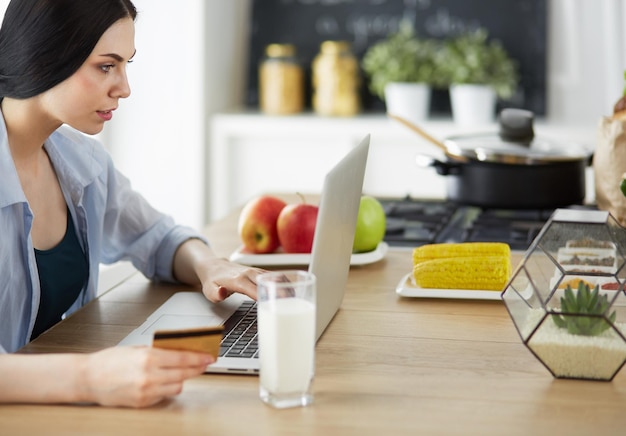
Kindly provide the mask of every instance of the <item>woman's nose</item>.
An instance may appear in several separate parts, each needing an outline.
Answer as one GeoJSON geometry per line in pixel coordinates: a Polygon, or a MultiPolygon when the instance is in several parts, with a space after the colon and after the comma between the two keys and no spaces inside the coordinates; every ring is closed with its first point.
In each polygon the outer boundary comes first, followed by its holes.
{"type": "Polygon", "coordinates": [[[120,77],[112,91],[113,96],[119,98],[126,98],[130,96],[131,92],[130,86],[128,80],[128,78],[125,72],[123,72],[120,77]]]}

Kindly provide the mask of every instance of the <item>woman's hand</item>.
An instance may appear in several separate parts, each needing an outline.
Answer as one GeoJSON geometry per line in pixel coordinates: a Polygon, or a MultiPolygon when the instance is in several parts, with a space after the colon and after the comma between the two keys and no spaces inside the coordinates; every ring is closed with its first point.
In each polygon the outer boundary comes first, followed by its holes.
{"type": "Polygon", "coordinates": [[[200,284],[204,295],[212,302],[222,301],[236,292],[244,294],[256,300],[257,296],[256,277],[266,270],[244,266],[215,256],[209,247],[201,241],[193,239],[187,241],[180,246],[176,253],[174,261],[174,272],[177,279],[185,283],[194,285],[200,284]]]}
{"type": "Polygon", "coordinates": [[[255,300],[257,299],[257,286],[256,277],[264,271],[260,269],[247,267],[222,259],[217,259],[212,265],[207,267],[206,279],[202,281],[202,291],[207,298],[213,302],[217,302],[222,301],[231,295],[236,292],[244,294],[255,300]]]}
{"type": "Polygon", "coordinates": [[[207,365],[214,362],[215,358],[209,355],[193,352],[167,350],[148,347],[113,347],[88,355],[84,362],[83,372],[84,378],[84,391],[80,393],[79,398],[106,406],[147,407],[181,393],[185,379],[203,374],[207,365]]]}
{"type": "Polygon", "coordinates": [[[184,380],[202,374],[207,366],[215,361],[214,357],[207,354],[193,352],[168,350],[146,347],[120,347],[109,348],[90,354],[0,354],[0,403],[94,403],[107,406],[144,407],[150,406],[180,393],[182,389],[184,380]]]}

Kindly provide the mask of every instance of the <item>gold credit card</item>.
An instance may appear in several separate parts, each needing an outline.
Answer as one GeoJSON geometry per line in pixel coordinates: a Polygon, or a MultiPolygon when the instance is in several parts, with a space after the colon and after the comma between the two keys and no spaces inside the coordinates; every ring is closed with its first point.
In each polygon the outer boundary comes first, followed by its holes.
{"type": "Polygon", "coordinates": [[[224,326],[213,326],[207,327],[173,330],[163,330],[155,331],[153,339],[153,347],[167,349],[192,351],[201,352],[213,355],[216,359],[219,355],[220,345],[222,339],[224,326]]]}

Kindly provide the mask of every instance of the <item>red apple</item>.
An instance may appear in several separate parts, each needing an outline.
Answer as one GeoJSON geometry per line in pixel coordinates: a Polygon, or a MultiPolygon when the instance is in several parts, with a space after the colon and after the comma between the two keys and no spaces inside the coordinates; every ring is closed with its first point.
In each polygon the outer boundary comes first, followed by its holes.
{"type": "Polygon", "coordinates": [[[311,253],[319,207],[315,205],[308,204],[304,203],[290,204],[284,207],[278,218],[277,225],[278,237],[283,250],[287,253],[311,253]]]}
{"type": "Polygon", "coordinates": [[[281,211],[286,205],[284,201],[276,197],[265,195],[254,198],[245,205],[240,214],[238,224],[238,232],[246,250],[256,254],[261,254],[270,253],[274,251],[279,247],[280,243],[277,230],[277,223],[278,217],[281,211]]]}

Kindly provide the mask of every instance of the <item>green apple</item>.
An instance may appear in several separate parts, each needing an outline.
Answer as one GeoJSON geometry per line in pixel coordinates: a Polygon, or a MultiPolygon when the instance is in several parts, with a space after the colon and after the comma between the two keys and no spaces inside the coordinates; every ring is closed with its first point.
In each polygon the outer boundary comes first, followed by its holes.
{"type": "Polygon", "coordinates": [[[371,196],[363,195],[361,198],[357,221],[354,241],[353,246],[353,252],[357,253],[370,251],[374,250],[383,239],[385,234],[386,226],[386,219],[384,210],[381,204],[378,200],[371,196]]]}

